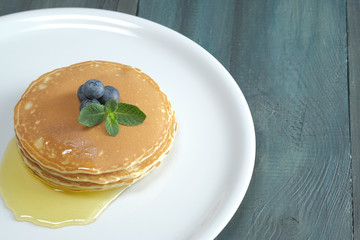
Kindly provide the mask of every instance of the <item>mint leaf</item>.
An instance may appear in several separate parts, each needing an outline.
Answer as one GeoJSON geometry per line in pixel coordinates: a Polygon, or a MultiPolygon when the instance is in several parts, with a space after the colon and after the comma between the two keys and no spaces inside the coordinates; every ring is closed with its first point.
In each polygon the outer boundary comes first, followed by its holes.
{"type": "Polygon", "coordinates": [[[117,102],[113,99],[111,99],[105,103],[105,107],[107,112],[110,113],[114,112],[116,111],[118,107],[117,102]]]}
{"type": "Polygon", "coordinates": [[[80,111],[80,115],[78,118],[78,122],[86,126],[91,127],[96,125],[100,123],[105,120],[105,127],[107,132],[112,136],[116,136],[119,132],[119,124],[131,126],[135,126],[140,124],[144,122],[146,115],[136,106],[130,104],[122,103],[118,103],[114,100],[111,99],[104,104],[106,105],[96,104],[91,104],[86,106],[80,111]]]}
{"type": "Polygon", "coordinates": [[[143,123],[146,118],[146,115],[136,106],[130,104],[122,103],[117,103],[117,108],[115,112],[114,110],[114,114],[118,123],[123,125],[134,126],[138,125],[142,123],[143,123]]]}
{"type": "Polygon", "coordinates": [[[116,136],[119,132],[119,125],[114,115],[112,114],[108,114],[105,120],[105,127],[110,136],[116,136]]]}
{"type": "Polygon", "coordinates": [[[86,126],[91,127],[96,125],[100,123],[105,119],[106,115],[105,108],[103,105],[99,104],[92,104],[85,106],[81,111],[78,120],[78,122],[86,126]]]}

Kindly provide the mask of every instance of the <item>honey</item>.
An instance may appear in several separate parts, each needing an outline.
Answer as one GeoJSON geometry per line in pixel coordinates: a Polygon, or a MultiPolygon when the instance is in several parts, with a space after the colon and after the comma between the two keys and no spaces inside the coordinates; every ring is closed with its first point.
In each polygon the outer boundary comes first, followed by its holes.
{"type": "Polygon", "coordinates": [[[23,162],[17,147],[15,138],[13,138],[8,145],[0,165],[0,193],[5,204],[13,213],[15,218],[19,221],[28,221],[38,225],[53,228],[57,228],[72,225],[84,225],[94,222],[99,215],[105,210],[107,206],[123,192],[127,188],[122,188],[93,192],[74,192],[62,190],[52,187],[35,177],[23,162]]]}

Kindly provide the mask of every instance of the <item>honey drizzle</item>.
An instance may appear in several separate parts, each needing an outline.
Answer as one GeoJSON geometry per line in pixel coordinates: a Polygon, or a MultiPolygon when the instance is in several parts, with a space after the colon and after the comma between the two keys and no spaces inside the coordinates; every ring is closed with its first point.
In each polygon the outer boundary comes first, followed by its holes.
{"type": "Polygon", "coordinates": [[[51,228],[57,228],[72,225],[84,225],[94,222],[96,219],[113,200],[117,198],[126,188],[114,189],[96,192],[73,192],[57,189],[46,184],[34,176],[23,162],[21,156],[17,147],[15,137],[9,143],[0,164],[0,193],[5,204],[13,213],[15,218],[19,221],[26,221],[34,223],[34,224],[51,228]]]}

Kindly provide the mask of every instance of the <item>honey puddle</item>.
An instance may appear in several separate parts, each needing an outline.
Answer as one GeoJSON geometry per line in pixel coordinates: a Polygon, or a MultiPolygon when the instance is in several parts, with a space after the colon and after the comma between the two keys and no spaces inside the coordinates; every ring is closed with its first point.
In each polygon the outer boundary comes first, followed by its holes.
{"type": "Polygon", "coordinates": [[[52,228],[57,228],[72,225],[84,225],[94,222],[99,215],[103,212],[105,208],[125,190],[125,188],[94,192],[73,192],[56,189],[46,184],[34,176],[23,162],[17,147],[15,138],[10,141],[0,164],[0,191],[2,198],[6,205],[13,213],[15,217],[18,221],[28,221],[35,224],[52,228]]]}

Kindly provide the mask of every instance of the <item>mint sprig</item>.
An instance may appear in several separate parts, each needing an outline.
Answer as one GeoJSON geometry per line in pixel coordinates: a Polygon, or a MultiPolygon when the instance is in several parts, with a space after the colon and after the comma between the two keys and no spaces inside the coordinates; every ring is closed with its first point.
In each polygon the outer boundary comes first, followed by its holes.
{"type": "Polygon", "coordinates": [[[79,115],[78,122],[86,126],[91,127],[97,125],[105,120],[105,127],[110,136],[116,136],[119,132],[119,124],[130,126],[135,126],[143,123],[146,118],[146,116],[137,106],[129,104],[123,103],[118,103],[112,99],[105,103],[105,105],[97,104],[91,104],[86,106],[81,110],[79,115]]]}

